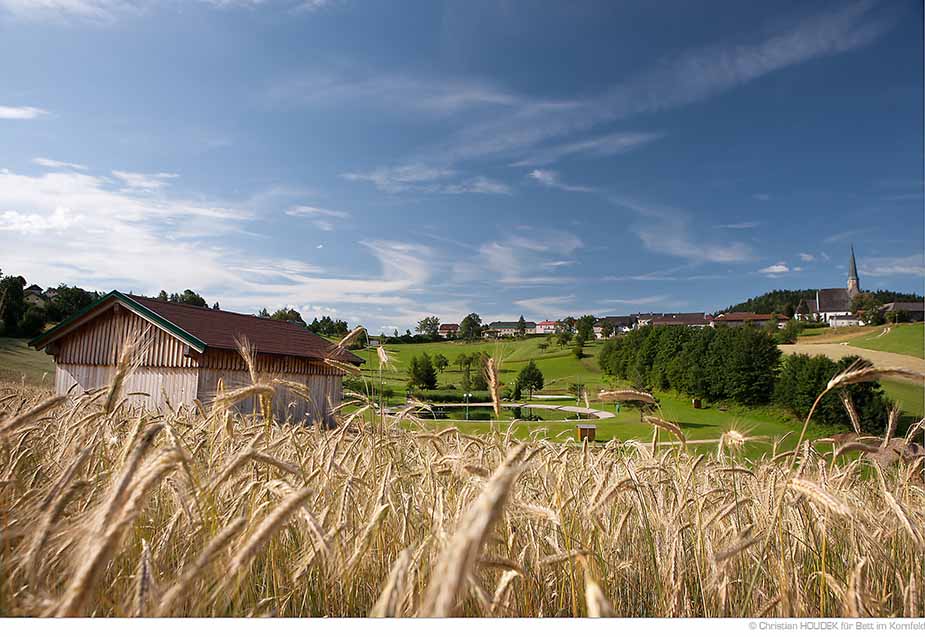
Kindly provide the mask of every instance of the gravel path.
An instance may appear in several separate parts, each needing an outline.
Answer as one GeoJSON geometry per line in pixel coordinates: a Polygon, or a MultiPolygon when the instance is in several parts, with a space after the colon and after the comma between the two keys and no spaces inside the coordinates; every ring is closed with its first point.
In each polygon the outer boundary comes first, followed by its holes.
{"type": "Polygon", "coordinates": [[[887,352],[865,349],[849,345],[833,343],[815,344],[798,343],[794,345],[779,345],[780,349],[786,354],[801,353],[812,355],[822,354],[834,360],[850,355],[860,356],[879,366],[900,367],[918,372],[925,373],[925,360],[917,357],[887,352]]]}

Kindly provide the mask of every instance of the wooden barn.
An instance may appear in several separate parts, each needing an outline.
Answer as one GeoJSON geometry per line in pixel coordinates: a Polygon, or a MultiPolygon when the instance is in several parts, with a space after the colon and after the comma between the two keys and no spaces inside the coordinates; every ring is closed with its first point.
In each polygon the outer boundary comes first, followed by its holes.
{"type": "MultiPolygon", "coordinates": [[[[228,391],[251,383],[244,359],[237,350],[237,342],[246,341],[254,353],[258,375],[291,381],[304,385],[311,396],[310,401],[281,387],[277,388],[272,407],[277,418],[284,419],[333,422],[331,412],[342,400],[342,379],[346,372],[324,362],[332,359],[348,365],[360,366],[362,359],[295,324],[254,316],[167,302],[113,291],[32,341],[32,346],[53,356],[56,363],[55,387],[59,395],[74,389],[85,391],[110,384],[125,344],[132,338],[141,338],[137,367],[124,386],[124,392],[133,405],[158,410],[167,400],[171,405],[192,404],[195,398],[207,404],[215,395],[220,378],[228,391]]],[[[254,405],[247,400],[239,405],[240,410],[250,411],[254,405]]]]}

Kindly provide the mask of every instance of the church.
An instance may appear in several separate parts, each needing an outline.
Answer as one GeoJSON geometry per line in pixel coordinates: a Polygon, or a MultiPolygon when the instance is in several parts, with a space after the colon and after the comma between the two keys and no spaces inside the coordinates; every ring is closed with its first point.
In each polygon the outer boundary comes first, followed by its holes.
{"type": "Polygon", "coordinates": [[[853,246],[851,245],[848,281],[846,288],[832,288],[820,289],[816,291],[815,298],[803,299],[797,307],[795,315],[798,320],[827,322],[831,327],[842,327],[862,324],[860,318],[851,311],[852,300],[860,293],[859,279],[853,246]]]}

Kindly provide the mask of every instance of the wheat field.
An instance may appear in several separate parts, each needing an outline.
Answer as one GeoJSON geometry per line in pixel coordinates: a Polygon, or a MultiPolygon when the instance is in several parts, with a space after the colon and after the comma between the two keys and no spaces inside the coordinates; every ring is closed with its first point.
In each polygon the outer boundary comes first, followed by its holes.
{"type": "MultiPolygon", "coordinates": [[[[378,413],[370,402],[335,429],[275,422],[268,415],[235,413],[234,401],[256,394],[267,396],[278,386],[271,380],[223,394],[214,404],[145,414],[126,408],[118,386],[64,399],[24,385],[0,384],[0,616],[637,616],[670,617],[921,616],[925,607],[925,501],[921,458],[878,464],[857,456],[858,450],[915,449],[906,439],[856,440],[838,449],[833,441],[799,444],[796,452],[774,453],[756,462],[742,457],[742,436],[732,431],[706,452],[653,441],[598,444],[513,439],[504,426],[488,436],[468,436],[452,428],[437,432],[378,413]]],[[[671,431],[670,424],[652,417],[653,426],[671,431]]]]}

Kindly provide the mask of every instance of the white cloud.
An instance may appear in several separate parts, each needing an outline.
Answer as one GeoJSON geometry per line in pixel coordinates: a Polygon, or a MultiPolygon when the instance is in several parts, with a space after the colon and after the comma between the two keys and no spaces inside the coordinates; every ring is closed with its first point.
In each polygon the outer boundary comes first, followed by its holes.
{"type": "Polygon", "coordinates": [[[391,194],[410,192],[437,194],[511,194],[511,189],[506,184],[483,176],[468,178],[460,178],[457,171],[445,168],[420,164],[408,164],[392,167],[381,167],[365,173],[359,172],[344,173],[340,176],[351,181],[363,181],[371,183],[379,190],[391,194]]]}
{"type": "MultiPolygon", "coordinates": [[[[27,106],[23,107],[5,106],[0,104],[0,120],[4,119],[13,120],[30,120],[49,114],[46,110],[39,108],[27,106]]],[[[2,6],[2,0],[0,0],[0,6],[2,6]]]]}
{"type": "Polygon", "coordinates": [[[333,231],[335,227],[331,219],[338,219],[342,220],[350,218],[350,214],[346,212],[310,206],[301,205],[288,208],[284,214],[295,217],[304,217],[310,219],[315,226],[324,231],[333,231]]]}
{"type": "Polygon", "coordinates": [[[347,308],[373,306],[377,316],[389,321],[394,315],[407,316],[420,311],[422,304],[406,295],[418,292],[429,281],[434,255],[428,246],[386,240],[362,242],[359,247],[372,255],[379,268],[370,274],[362,274],[353,266],[350,277],[328,272],[313,264],[281,254],[266,257],[241,247],[228,248],[228,237],[245,231],[247,222],[256,220],[256,214],[246,207],[218,202],[194,201],[168,196],[162,191],[119,190],[105,177],[69,172],[51,172],[37,177],[0,171],[0,242],[15,249],[3,252],[4,271],[27,273],[28,279],[53,283],[64,281],[93,289],[118,289],[150,294],[162,289],[195,288],[209,298],[218,298],[224,308],[251,311],[260,307],[302,306],[308,298],[314,304],[347,308]]]}
{"type": "Polygon", "coordinates": [[[771,195],[767,193],[757,193],[753,195],[754,199],[762,201],[768,201],[771,199],[771,195]]]}
{"type": "Polygon", "coordinates": [[[871,257],[863,259],[859,266],[860,274],[877,277],[912,276],[925,277],[925,254],[920,253],[904,257],[871,257]]]}
{"type": "Polygon", "coordinates": [[[529,166],[540,166],[553,163],[564,157],[577,155],[584,156],[600,157],[626,153],[639,147],[646,145],[663,137],[664,133],[630,132],[622,132],[601,137],[546,147],[538,150],[529,157],[513,163],[514,167],[529,166]]]}
{"type": "Polygon", "coordinates": [[[798,254],[800,258],[803,262],[813,262],[816,258],[813,254],[802,252],[798,254]]]}
{"type": "Polygon", "coordinates": [[[148,191],[158,190],[166,186],[168,181],[180,176],[175,173],[160,172],[158,173],[141,173],[113,170],[111,174],[122,182],[127,190],[148,191]]]}
{"type": "Polygon", "coordinates": [[[7,211],[0,213],[0,231],[5,230],[27,234],[32,234],[49,231],[64,230],[83,220],[82,215],[75,215],[68,208],[58,207],[49,215],[45,216],[38,214],[24,214],[14,211],[7,211]]]}
{"type": "Polygon", "coordinates": [[[61,161],[41,157],[37,157],[32,159],[32,162],[38,165],[49,168],[70,169],[80,171],[86,171],[87,167],[86,165],[61,161]]]}
{"type": "Polygon", "coordinates": [[[759,270],[760,273],[770,275],[778,275],[790,272],[790,269],[786,263],[780,262],[775,264],[768,266],[759,270]]]}
{"type": "Polygon", "coordinates": [[[732,223],[715,225],[714,227],[720,229],[751,229],[760,226],[762,222],[756,221],[746,221],[742,222],[736,222],[732,223]]]}
{"type": "Polygon", "coordinates": [[[689,215],[685,211],[668,207],[648,204],[625,197],[610,197],[611,202],[618,206],[633,210],[641,215],[641,220],[633,228],[645,247],[654,252],[693,260],[719,263],[743,262],[751,258],[751,249],[740,241],[723,244],[695,238],[690,229],[689,215]]]}
{"type": "Polygon", "coordinates": [[[137,10],[146,3],[140,0],[0,0],[0,8],[17,17],[28,19],[46,19],[57,20],[72,18],[101,22],[111,21],[118,14],[137,10]]]}
{"type": "Polygon", "coordinates": [[[571,192],[592,192],[596,189],[590,187],[566,184],[562,182],[557,172],[552,170],[540,169],[535,169],[528,174],[531,178],[543,185],[571,192]]]}

